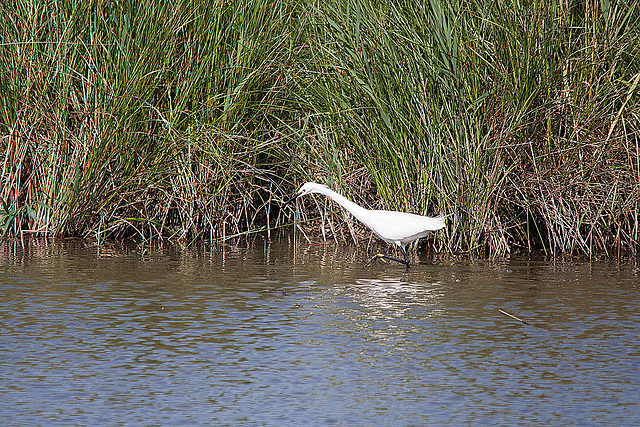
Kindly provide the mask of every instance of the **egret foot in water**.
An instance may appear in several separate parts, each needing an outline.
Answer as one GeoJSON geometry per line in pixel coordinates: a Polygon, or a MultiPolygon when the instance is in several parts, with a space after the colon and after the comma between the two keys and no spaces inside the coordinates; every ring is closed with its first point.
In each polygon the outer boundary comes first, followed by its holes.
{"type": "Polygon", "coordinates": [[[403,254],[404,258],[404,260],[379,253],[374,256],[366,265],[365,263],[365,268],[367,268],[375,261],[379,259],[380,260],[386,262],[385,260],[388,260],[397,262],[403,264],[408,268],[410,267],[409,262],[409,260],[405,250],[403,246],[399,246],[403,254]]]}
{"type": "Polygon", "coordinates": [[[374,261],[379,260],[386,262],[385,260],[389,260],[397,262],[406,265],[407,268],[409,268],[409,264],[403,260],[385,255],[380,253],[378,253],[368,262],[366,263],[364,267],[367,268],[371,265],[374,261]]]}

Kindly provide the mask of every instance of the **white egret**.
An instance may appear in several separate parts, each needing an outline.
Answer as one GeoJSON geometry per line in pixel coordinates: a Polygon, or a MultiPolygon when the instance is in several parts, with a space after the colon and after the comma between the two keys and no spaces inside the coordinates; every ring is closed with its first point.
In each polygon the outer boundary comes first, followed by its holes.
{"type": "Polygon", "coordinates": [[[289,203],[301,196],[312,193],[322,194],[330,198],[348,211],[377,235],[382,240],[399,248],[404,256],[404,260],[381,254],[377,254],[366,266],[370,265],[376,259],[383,258],[401,263],[409,267],[409,260],[405,248],[407,244],[426,236],[429,232],[441,229],[445,226],[445,217],[441,215],[436,217],[429,217],[397,211],[377,210],[369,210],[351,201],[323,185],[313,182],[307,182],[290,198],[283,204],[283,208],[289,203]]]}

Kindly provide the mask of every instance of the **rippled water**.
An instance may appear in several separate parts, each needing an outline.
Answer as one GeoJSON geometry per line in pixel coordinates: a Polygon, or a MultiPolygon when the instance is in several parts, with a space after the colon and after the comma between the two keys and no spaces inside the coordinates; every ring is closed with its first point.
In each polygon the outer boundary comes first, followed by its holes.
{"type": "Polygon", "coordinates": [[[639,268],[634,263],[549,261],[541,259],[514,259],[497,262],[429,260],[408,270],[392,264],[362,268],[367,259],[365,249],[313,246],[294,247],[287,242],[257,243],[246,249],[155,249],[140,257],[128,248],[97,248],[78,242],[32,241],[0,244],[0,387],[2,424],[229,424],[233,425],[334,424],[348,425],[503,424],[640,424],[639,268]]]}

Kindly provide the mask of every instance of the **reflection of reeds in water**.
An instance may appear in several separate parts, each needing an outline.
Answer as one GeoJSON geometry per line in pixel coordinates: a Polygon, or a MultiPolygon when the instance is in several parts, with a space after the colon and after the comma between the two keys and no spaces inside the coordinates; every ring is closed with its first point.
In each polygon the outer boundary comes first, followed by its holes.
{"type": "MultiPolygon", "coordinates": [[[[123,236],[224,239],[253,230],[271,230],[284,224],[277,207],[284,194],[308,179],[326,182],[365,206],[425,213],[437,210],[449,215],[449,227],[429,241],[432,249],[505,254],[517,248],[586,253],[635,249],[639,241],[640,169],[638,134],[640,113],[640,9],[635,2],[532,3],[524,10],[509,1],[449,3],[439,1],[380,4],[368,0],[288,1],[213,0],[196,3],[149,1],[142,5],[63,1],[55,4],[13,1],[0,6],[0,146],[3,154],[0,218],[0,232],[115,237],[123,236]]],[[[329,202],[315,200],[325,217],[324,238],[340,242],[370,236],[329,202]]]]}

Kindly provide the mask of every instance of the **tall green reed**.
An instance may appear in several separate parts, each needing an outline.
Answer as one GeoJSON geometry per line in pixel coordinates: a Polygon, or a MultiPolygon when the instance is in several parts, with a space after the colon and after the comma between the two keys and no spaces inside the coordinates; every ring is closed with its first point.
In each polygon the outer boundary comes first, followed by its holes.
{"type": "Polygon", "coordinates": [[[35,2],[24,0],[3,6],[0,84],[4,87],[1,110],[2,147],[6,154],[3,172],[2,199],[12,207],[34,206],[38,220],[22,215],[22,227],[40,233],[120,236],[133,233],[145,236],[216,236],[226,232],[237,232],[256,220],[255,212],[271,194],[258,184],[272,181],[273,169],[282,159],[282,150],[271,122],[285,110],[280,93],[286,86],[282,70],[288,61],[293,30],[287,30],[294,8],[286,2],[207,1],[195,2],[35,2]],[[43,210],[35,202],[51,207],[43,210]]]}
{"type": "MultiPolygon", "coordinates": [[[[441,250],[504,254],[519,248],[588,254],[637,248],[640,169],[638,142],[640,61],[639,8],[631,1],[518,2],[510,0],[479,2],[347,0],[215,1],[181,2],[39,2],[21,0],[0,6],[0,142],[4,155],[0,194],[10,229],[57,235],[220,238],[278,224],[277,205],[284,191],[306,179],[325,181],[369,207],[410,210],[419,213],[442,212],[449,215],[449,227],[429,243],[441,250]]],[[[359,238],[358,228],[350,223],[347,234],[328,216],[329,234],[359,238]]]]}
{"type": "Polygon", "coordinates": [[[330,126],[338,152],[365,168],[380,200],[370,205],[419,211],[440,210],[450,215],[450,225],[441,245],[457,250],[503,254],[519,247],[585,253],[607,249],[614,242],[631,250],[637,245],[637,185],[637,151],[638,98],[634,79],[638,72],[638,40],[631,35],[638,31],[638,10],[634,3],[579,2],[575,3],[513,2],[385,2],[357,1],[324,3],[317,8],[316,32],[320,35],[314,64],[320,76],[316,79],[313,115],[325,129],[330,126]],[[617,143],[610,143],[620,117],[627,127],[618,129],[617,143]]]}

